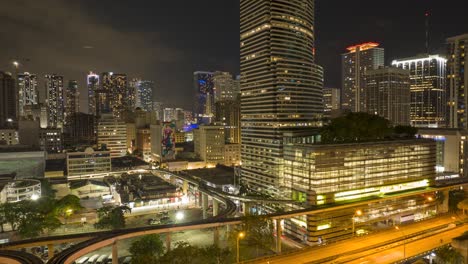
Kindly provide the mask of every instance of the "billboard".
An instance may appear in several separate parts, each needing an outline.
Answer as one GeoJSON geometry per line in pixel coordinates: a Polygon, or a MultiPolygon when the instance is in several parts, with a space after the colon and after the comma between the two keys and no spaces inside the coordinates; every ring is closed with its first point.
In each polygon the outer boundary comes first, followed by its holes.
{"type": "Polygon", "coordinates": [[[161,142],[162,152],[161,150],[162,161],[173,160],[176,158],[175,139],[176,126],[174,122],[164,122],[162,128],[162,138],[161,142]]]}

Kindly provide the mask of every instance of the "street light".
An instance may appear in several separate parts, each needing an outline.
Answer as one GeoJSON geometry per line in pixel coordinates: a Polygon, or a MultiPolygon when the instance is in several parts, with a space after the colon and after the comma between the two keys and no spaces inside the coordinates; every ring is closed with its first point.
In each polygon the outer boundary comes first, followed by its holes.
{"type": "Polygon", "coordinates": [[[175,216],[177,221],[183,220],[184,218],[184,213],[180,211],[178,212],[177,212],[175,216]]]}
{"type": "Polygon", "coordinates": [[[31,196],[31,200],[35,201],[39,199],[39,195],[35,194],[32,194],[31,196]]]}
{"type": "Polygon", "coordinates": [[[245,233],[243,232],[239,232],[236,239],[237,251],[236,259],[236,263],[239,263],[240,256],[239,253],[239,240],[244,238],[245,237],[245,233]]]}
{"type": "Polygon", "coordinates": [[[19,65],[19,62],[17,61],[13,61],[13,64],[17,69],[19,65]]]}
{"type": "Polygon", "coordinates": [[[354,238],[355,234],[355,217],[357,216],[361,216],[363,214],[362,211],[363,210],[357,210],[354,214],[352,218],[352,235],[354,238]]]}
{"type": "Polygon", "coordinates": [[[402,259],[406,259],[406,236],[404,232],[398,227],[400,226],[395,226],[395,229],[400,231],[403,235],[403,240],[404,254],[404,258],[402,259]]]}

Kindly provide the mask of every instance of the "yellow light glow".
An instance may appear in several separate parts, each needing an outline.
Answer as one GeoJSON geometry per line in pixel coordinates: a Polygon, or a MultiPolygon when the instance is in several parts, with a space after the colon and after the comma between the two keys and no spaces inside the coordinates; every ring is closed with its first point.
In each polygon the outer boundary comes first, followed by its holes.
{"type": "Polygon", "coordinates": [[[325,224],[317,226],[317,231],[328,229],[332,226],[328,223],[329,224],[325,224]]]}

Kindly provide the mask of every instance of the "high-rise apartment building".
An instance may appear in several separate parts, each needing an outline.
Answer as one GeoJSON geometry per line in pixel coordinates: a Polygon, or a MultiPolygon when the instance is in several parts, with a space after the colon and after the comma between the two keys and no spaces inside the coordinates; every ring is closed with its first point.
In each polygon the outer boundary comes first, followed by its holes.
{"type": "Polygon", "coordinates": [[[227,100],[227,99],[216,102],[216,109],[215,122],[218,124],[222,124],[225,128],[225,139],[226,143],[235,144],[240,144],[241,140],[240,136],[241,134],[240,115],[241,111],[240,106],[240,96],[238,95],[236,99],[231,99],[227,100]]]}
{"type": "Polygon", "coordinates": [[[237,96],[240,92],[239,80],[233,79],[231,74],[227,72],[215,72],[213,75],[213,81],[215,96],[215,103],[222,100],[235,100],[237,96]]]}
{"type": "Polygon", "coordinates": [[[13,77],[10,73],[4,72],[0,72],[0,128],[13,128],[14,124],[18,121],[18,93],[15,85],[15,81],[13,77]]]}
{"type": "Polygon", "coordinates": [[[365,86],[366,92],[366,108],[368,113],[378,115],[391,121],[393,125],[410,125],[410,82],[409,71],[404,69],[389,67],[382,67],[375,70],[368,70],[366,73],[366,82],[365,86]]]}
{"type": "Polygon", "coordinates": [[[80,111],[79,106],[80,108],[79,95],[80,95],[78,86],[78,82],[75,80],[70,80],[67,89],[65,93],[65,125],[69,127],[70,127],[73,122],[72,119],[76,113],[80,111]]]}
{"type": "Polygon", "coordinates": [[[468,34],[456,36],[447,39],[447,52],[448,60],[447,65],[448,109],[448,116],[447,120],[449,123],[449,127],[454,128],[459,128],[468,129],[468,116],[467,112],[468,100],[468,34]]]}
{"type": "Polygon", "coordinates": [[[212,117],[214,114],[215,94],[213,80],[213,72],[208,72],[198,71],[194,73],[193,79],[196,97],[195,100],[195,107],[194,112],[198,118],[205,117],[212,117]]]}
{"type": "Polygon", "coordinates": [[[90,72],[87,76],[88,100],[88,114],[95,115],[97,114],[96,110],[97,104],[97,96],[96,91],[99,91],[100,79],[99,75],[96,74],[92,72],[90,72]]]}
{"type": "Polygon", "coordinates": [[[37,78],[35,74],[31,74],[27,72],[22,73],[18,74],[17,79],[17,83],[19,95],[18,101],[19,103],[18,108],[19,106],[19,116],[26,116],[25,107],[30,106],[35,105],[39,103],[39,98],[38,100],[39,95],[38,88],[37,78]]]}
{"type": "Polygon", "coordinates": [[[146,80],[142,80],[137,83],[135,93],[135,106],[149,112],[153,110],[153,103],[152,99],[154,86],[154,82],[146,80]]]}
{"type": "Polygon", "coordinates": [[[277,190],[283,186],[283,132],[299,130],[322,125],[320,121],[323,111],[322,93],[323,83],[323,71],[321,67],[315,64],[314,54],[315,50],[314,39],[314,0],[240,0],[241,94],[242,178],[245,183],[256,189],[262,190],[271,187],[277,190]]]}
{"type": "Polygon", "coordinates": [[[370,42],[352,46],[347,48],[348,52],[343,54],[342,55],[342,94],[341,98],[342,102],[342,109],[354,112],[366,112],[365,75],[368,70],[378,69],[380,67],[384,66],[384,49],[379,47],[378,43],[370,42]]]}
{"type": "Polygon", "coordinates": [[[438,55],[429,55],[425,54],[414,57],[399,59],[393,61],[391,65],[411,71],[410,72],[411,94],[410,117],[411,125],[417,127],[445,127],[447,103],[446,96],[446,59],[438,55]]]}
{"type": "Polygon", "coordinates": [[[115,117],[111,114],[102,114],[98,120],[97,131],[97,141],[98,147],[104,148],[111,152],[111,157],[120,157],[125,155],[127,151],[126,145],[127,135],[126,124],[122,121],[115,117]]]}
{"type": "Polygon", "coordinates": [[[101,76],[101,83],[99,91],[96,93],[97,99],[97,109],[98,113],[108,113],[112,112],[116,117],[120,117],[123,111],[132,108],[132,104],[134,95],[129,88],[127,77],[125,74],[119,74],[111,72],[104,72],[101,76]]]}
{"type": "Polygon", "coordinates": [[[51,75],[45,75],[45,86],[47,95],[46,99],[48,114],[48,127],[53,128],[63,128],[64,120],[64,102],[65,104],[64,95],[64,83],[63,76],[53,74],[51,75]]]}

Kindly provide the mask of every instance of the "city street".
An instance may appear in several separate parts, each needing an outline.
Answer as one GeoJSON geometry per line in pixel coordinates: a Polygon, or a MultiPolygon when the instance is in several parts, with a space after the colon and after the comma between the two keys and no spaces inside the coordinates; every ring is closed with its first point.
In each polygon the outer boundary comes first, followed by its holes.
{"type": "MultiPolygon", "coordinates": [[[[251,261],[247,263],[270,263],[268,264],[281,263],[349,263],[340,258],[336,259],[335,257],[343,254],[347,258],[351,254],[364,254],[365,248],[380,244],[384,242],[409,236],[416,233],[425,231],[438,226],[447,225],[460,219],[447,215],[445,216],[400,227],[400,230],[392,229],[387,230],[377,233],[343,241],[324,246],[305,249],[301,251],[271,258],[251,261]]],[[[419,250],[424,251],[437,246],[441,238],[446,242],[468,230],[468,226],[461,226],[439,235],[435,235],[429,238],[412,242],[413,246],[407,249],[407,256],[418,254],[419,250]],[[428,246],[420,246],[424,244],[428,246]]],[[[403,245],[392,249],[386,254],[380,255],[389,259],[396,260],[403,258],[403,245]]],[[[353,262],[356,263],[387,263],[387,259],[383,262],[379,255],[372,259],[362,259],[361,262],[353,262]]]]}

